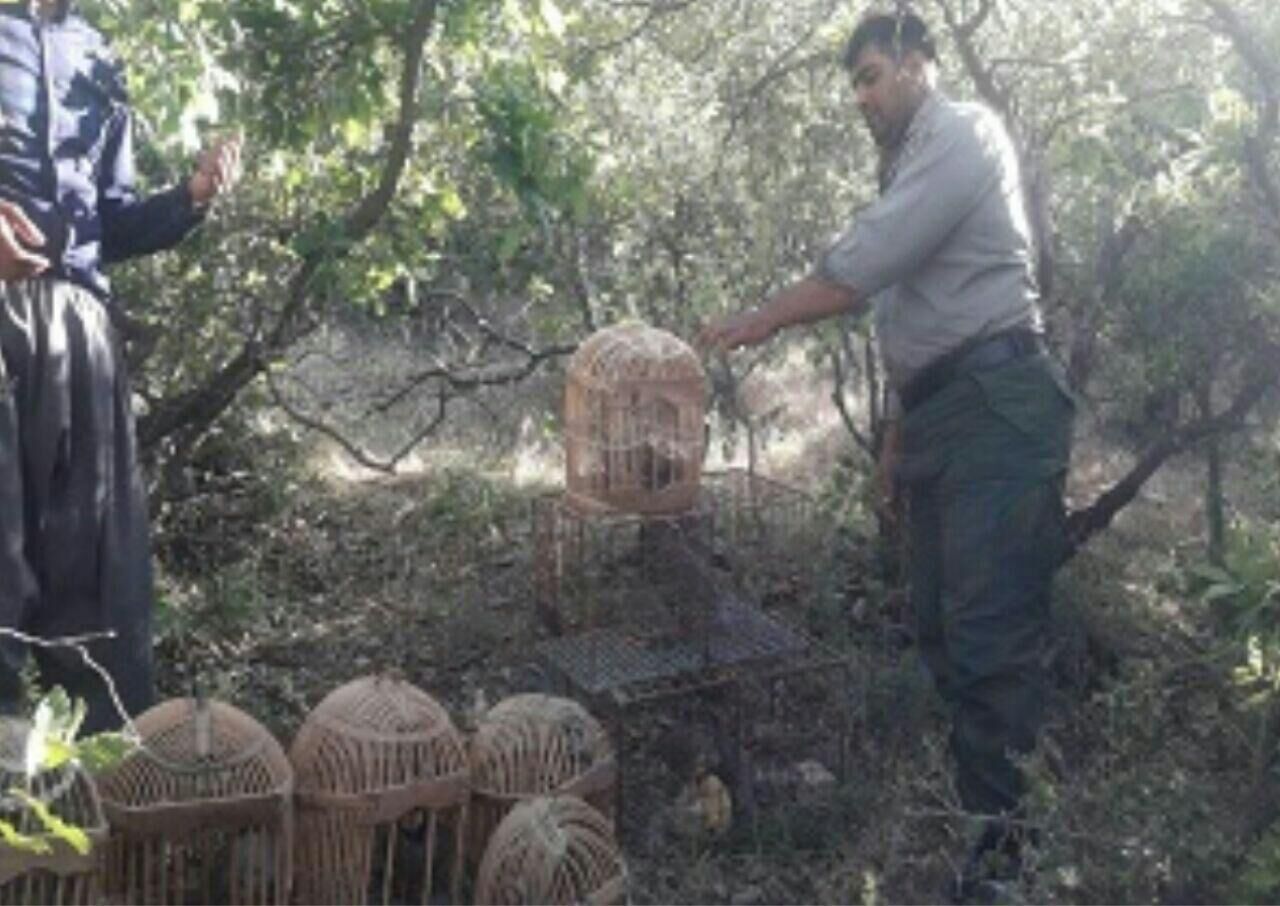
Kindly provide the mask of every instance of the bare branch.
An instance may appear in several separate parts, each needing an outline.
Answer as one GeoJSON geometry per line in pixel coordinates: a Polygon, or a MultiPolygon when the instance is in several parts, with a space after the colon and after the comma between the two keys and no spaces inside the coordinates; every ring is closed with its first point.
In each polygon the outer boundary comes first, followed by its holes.
{"type": "Polygon", "coordinates": [[[596,56],[613,52],[636,40],[646,32],[661,16],[681,11],[697,4],[701,0],[620,0],[609,5],[622,9],[643,10],[645,14],[639,23],[619,37],[596,45],[591,45],[579,51],[573,62],[574,68],[596,56]]]}
{"type": "Polygon", "coordinates": [[[773,59],[765,70],[753,83],[730,99],[733,105],[729,118],[729,124],[721,141],[722,148],[729,145],[741,122],[746,116],[750,108],[771,85],[784,79],[792,73],[811,69],[820,64],[830,63],[830,53],[824,50],[804,55],[796,59],[792,59],[798,51],[809,43],[818,30],[820,23],[815,22],[794,42],[773,59]]]}
{"type": "Polygon", "coordinates": [[[1280,372],[1273,363],[1280,360],[1280,347],[1272,345],[1257,355],[1248,378],[1225,410],[1217,415],[1201,419],[1176,429],[1146,452],[1126,475],[1086,508],[1071,513],[1068,519],[1069,547],[1063,560],[1069,559],[1093,536],[1107,528],[1118,513],[1134,499],[1145,484],[1169,459],[1184,452],[1207,438],[1242,429],[1249,413],[1270,392],[1280,385],[1280,372]]]}
{"type": "Polygon", "coordinates": [[[960,19],[949,0],[935,0],[952,35],[967,73],[973,81],[980,97],[996,110],[1011,129],[1016,125],[1013,120],[1011,98],[1007,90],[1000,85],[991,67],[984,63],[974,40],[977,33],[987,20],[994,7],[992,0],[982,0],[976,13],[966,20],[960,19]]]}
{"type": "MultiPolygon", "coordinates": [[[[844,354],[838,350],[831,353],[833,387],[831,396],[846,430],[860,449],[874,458],[875,450],[872,441],[857,425],[845,399],[844,388],[848,379],[844,363],[844,354]]],[[[846,352],[851,351],[846,343],[846,352]]]]}
{"type": "Polygon", "coordinates": [[[371,407],[371,413],[386,413],[423,385],[433,381],[441,382],[456,393],[465,393],[485,387],[505,386],[517,383],[531,375],[545,362],[572,354],[577,349],[576,345],[559,345],[536,350],[518,341],[500,336],[502,345],[519,352],[525,360],[516,366],[509,363],[498,365],[488,364],[471,366],[462,371],[443,364],[420,371],[410,376],[404,385],[371,407]]]}
{"type": "Polygon", "coordinates": [[[334,441],[354,460],[364,467],[387,474],[394,474],[399,464],[419,445],[440,427],[446,417],[448,398],[443,388],[438,395],[438,409],[433,419],[420,429],[386,460],[378,458],[350,439],[335,427],[316,417],[306,414],[287,400],[275,381],[272,371],[268,369],[265,373],[267,386],[274,403],[293,421],[334,441]]]}
{"type": "Polygon", "coordinates": [[[74,650],[81,658],[85,664],[103,680],[112,703],[125,728],[126,737],[135,742],[141,738],[119,694],[114,680],[110,673],[90,655],[87,645],[95,642],[115,640],[117,634],[112,630],[47,639],[30,635],[11,627],[0,627],[0,636],[6,636],[28,645],[49,649],[61,648],[74,650]]]}

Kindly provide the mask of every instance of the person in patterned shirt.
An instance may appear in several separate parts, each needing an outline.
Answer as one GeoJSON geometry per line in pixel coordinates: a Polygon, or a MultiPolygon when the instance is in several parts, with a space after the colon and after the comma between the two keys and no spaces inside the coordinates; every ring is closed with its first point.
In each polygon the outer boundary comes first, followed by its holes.
{"type": "Polygon", "coordinates": [[[237,180],[240,154],[238,138],[216,142],[200,156],[189,179],[144,198],[135,191],[132,121],[121,70],[99,33],[65,0],[0,3],[0,630],[0,699],[0,713],[15,711],[23,700],[19,672],[29,653],[34,656],[43,688],[59,685],[88,704],[86,732],[118,726],[121,719],[106,683],[71,647],[25,646],[19,635],[40,640],[94,636],[86,651],[112,678],[124,708],[133,714],[150,704],[152,692],[151,624],[152,580],[145,496],[136,461],[133,418],[122,352],[111,320],[117,304],[103,270],[108,264],[172,247],[201,222],[207,206],[237,180]]]}

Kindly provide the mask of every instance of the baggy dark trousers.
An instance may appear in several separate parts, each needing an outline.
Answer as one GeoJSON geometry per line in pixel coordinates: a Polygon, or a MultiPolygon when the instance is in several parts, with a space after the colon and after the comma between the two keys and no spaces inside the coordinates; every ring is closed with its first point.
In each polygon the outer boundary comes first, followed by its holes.
{"type": "Polygon", "coordinates": [[[959,377],[904,418],[902,478],[909,496],[910,591],[921,654],[952,714],[951,744],[960,799],[967,812],[989,815],[1007,814],[1017,807],[1024,785],[1010,754],[1031,751],[1042,721],[1046,693],[1044,669],[1051,583],[1066,543],[1062,488],[1069,456],[1073,402],[1048,358],[1037,355],[959,377]]]}
{"type": "MultiPolygon", "coordinates": [[[[112,676],[123,706],[133,715],[150,705],[152,693],[151,617],[153,584],[145,494],[137,464],[130,397],[120,345],[103,302],[75,285],[51,278],[0,286],[0,624],[46,640],[114,630],[116,638],[87,645],[90,655],[112,676]]],[[[85,731],[117,727],[121,723],[106,684],[75,650],[31,647],[43,689],[58,685],[90,705],[85,731]]],[[[3,639],[0,643],[0,707],[11,710],[20,704],[18,669],[26,656],[26,645],[3,639]]]]}

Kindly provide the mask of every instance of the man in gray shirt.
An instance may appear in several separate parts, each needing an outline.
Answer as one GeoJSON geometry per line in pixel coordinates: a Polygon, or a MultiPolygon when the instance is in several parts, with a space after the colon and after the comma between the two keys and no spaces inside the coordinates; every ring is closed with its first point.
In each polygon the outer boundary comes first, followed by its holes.
{"type": "Polygon", "coordinates": [[[872,309],[890,384],[889,421],[879,466],[885,497],[907,491],[911,597],[921,653],[953,714],[951,741],[962,805],[988,821],[955,893],[970,899],[993,873],[1015,871],[1021,839],[1010,819],[1022,797],[1022,778],[1008,755],[1032,750],[1042,716],[1045,689],[1041,658],[1046,639],[1050,580],[1065,547],[1062,486],[1068,463],[1073,405],[1043,349],[1030,234],[1014,147],[998,117],[982,106],[952,102],[936,91],[936,51],[923,21],[912,14],[867,16],[853,33],[844,56],[859,108],[880,151],[880,196],[821,257],[811,275],[754,308],[711,324],[702,331],[702,346],[722,350],[762,343],[784,327],[872,309]]]}

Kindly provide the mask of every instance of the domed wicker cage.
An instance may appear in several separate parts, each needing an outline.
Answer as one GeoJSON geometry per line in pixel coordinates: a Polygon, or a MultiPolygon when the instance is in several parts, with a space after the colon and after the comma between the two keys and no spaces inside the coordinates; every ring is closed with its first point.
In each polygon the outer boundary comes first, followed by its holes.
{"type": "Polygon", "coordinates": [[[469,792],[465,742],[445,711],[431,696],[410,684],[387,677],[365,677],[332,691],[306,719],[288,753],[297,775],[298,845],[296,852],[296,896],[302,903],[425,902],[432,893],[437,853],[444,848],[446,834],[453,851],[452,896],[458,900],[469,792]]]}
{"type": "Polygon", "coordinates": [[[105,869],[107,898],[126,903],[287,903],[293,840],[292,812],[293,772],[280,744],[257,721],[230,705],[208,700],[174,699],[153,707],[136,720],[142,747],[98,778],[104,809],[112,830],[105,869]]]}
{"type": "Polygon", "coordinates": [[[31,724],[24,720],[0,717],[0,819],[21,834],[39,839],[48,849],[44,852],[25,852],[0,840],[0,904],[87,904],[101,901],[101,849],[107,838],[107,827],[96,787],[82,768],[72,762],[37,773],[28,784],[25,769],[25,751],[31,724]],[[9,791],[20,788],[47,809],[53,817],[84,832],[91,846],[88,853],[80,853],[67,841],[50,833],[30,805],[9,791]]]}
{"type": "Polygon", "coordinates": [[[670,333],[639,323],[626,323],[601,330],[585,340],[568,365],[565,396],[566,483],[568,499],[581,507],[606,506],[626,512],[664,514],[683,512],[691,507],[697,494],[705,441],[706,380],[699,358],[688,345],[670,333]]]}
{"type": "Polygon", "coordinates": [[[616,799],[617,764],[612,744],[600,723],[575,701],[541,694],[522,694],[500,701],[482,718],[471,741],[470,754],[472,801],[471,825],[473,853],[480,854],[491,833],[515,804],[538,795],[576,795],[611,816],[616,799]]]}
{"type": "Polygon", "coordinates": [[[627,901],[627,871],[609,820],[576,796],[537,797],[516,806],[501,822],[489,844],[479,868],[476,893],[477,904],[615,904],[627,901]]]}

